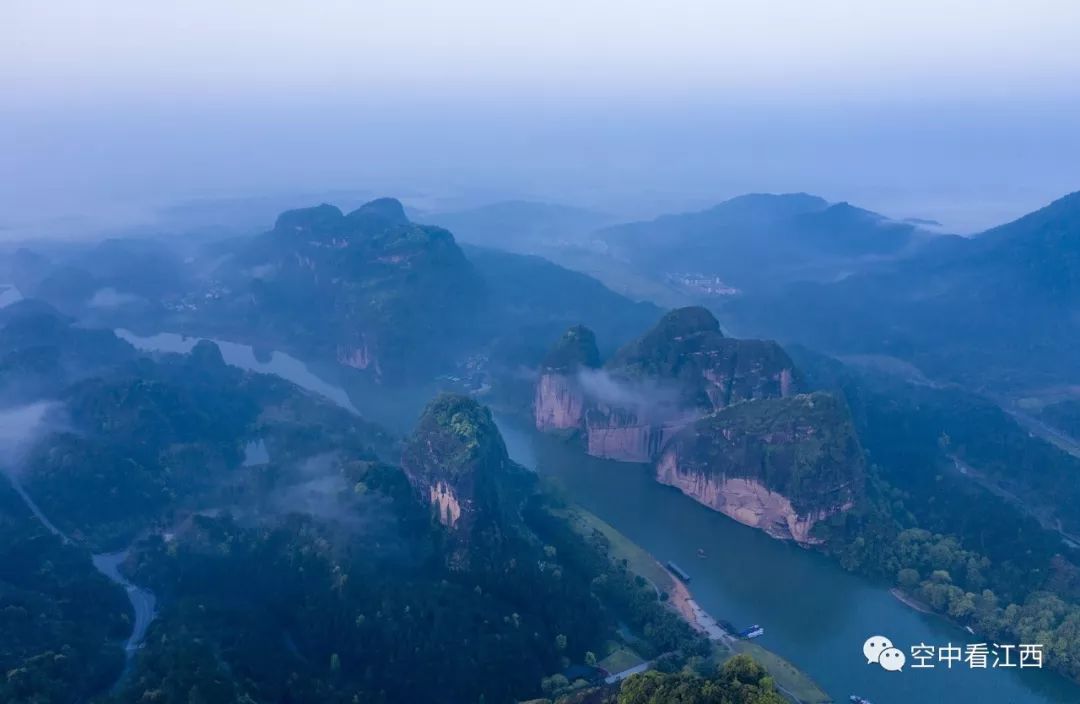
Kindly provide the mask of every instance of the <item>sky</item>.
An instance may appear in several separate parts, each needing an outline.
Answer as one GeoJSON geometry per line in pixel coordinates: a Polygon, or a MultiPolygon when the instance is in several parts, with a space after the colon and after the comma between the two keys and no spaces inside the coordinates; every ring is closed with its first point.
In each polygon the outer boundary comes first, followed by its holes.
{"type": "Polygon", "coordinates": [[[0,226],[16,231],[47,220],[73,232],[92,223],[137,221],[160,206],[189,199],[353,191],[405,196],[440,208],[508,198],[527,198],[570,203],[632,217],[700,207],[749,191],[806,191],[876,209],[894,217],[936,217],[954,230],[972,231],[1021,214],[1080,187],[1080,42],[1080,4],[1071,0],[981,1],[781,0],[688,2],[433,0],[275,1],[5,0],[0,8],[0,211],[0,226]]]}

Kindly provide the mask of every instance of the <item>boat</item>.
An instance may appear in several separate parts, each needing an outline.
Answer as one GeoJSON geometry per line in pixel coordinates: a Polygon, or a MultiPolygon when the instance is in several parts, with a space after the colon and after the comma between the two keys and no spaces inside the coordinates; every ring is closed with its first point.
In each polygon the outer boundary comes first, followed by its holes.
{"type": "Polygon", "coordinates": [[[689,583],[691,578],[687,572],[686,572],[672,561],[668,561],[666,564],[667,569],[679,579],[685,583],[689,583]]]}
{"type": "Polygon", "coordinates": [[[764,629],[759,625],[756,624],[744,629],[737,634],[740,638],[750,639],[758,637],[764,634],[764,629]]]}
{"type": "Polygon", "coordinates": [[[849,701],[853,704],[872,704],[869,700],[863,697],[854,694],[849,696],[849,701]]]}
{"type": "Polygon", "coordinates": [[[703,548],[699,548],[697,551],[697,556],[700,558],[705,558],[706,556],[705,550],[703,548]]]}

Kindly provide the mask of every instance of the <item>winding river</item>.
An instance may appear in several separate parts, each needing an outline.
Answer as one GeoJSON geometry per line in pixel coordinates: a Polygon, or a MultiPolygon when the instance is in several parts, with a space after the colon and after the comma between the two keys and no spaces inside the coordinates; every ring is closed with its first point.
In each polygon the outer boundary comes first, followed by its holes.
{"type": "Polygon", "coordinates": [[[500,418],[500,427],[514,459],[556,479],[573,499],[663,561],[673,560],[690,573],[694,598],[712,615],[741,626],[760,623],[766,632],[757,642],[782,656],[813,677],[836,701],[846,701],[850,694],[858,694],[877,704],[1063,704],[1080,702],[1080,687],[1040,669],[972,669],[962,662],[949,669],[940,663],[933,669],[911,669],[910,646],[922,643],[939,646],[984,642],[937,615],[919,613],[892,597],[887,586],[847,573],[825,556],[769,537],[694,502],[676,490],[656,483],[644,467],[593,459],[561,441],[540,435],[510,419],[500,418]],[[883,634],[908,654],[908,665],[900,672],[887,672],[876,665],[868,665],[861,649],[866,638],[883,634]]]}
{"type": "MultiPolygon", "coordinates": [[[[124,589],[134,613],[132,631],[125,643],[125,668],[116,682],[121,681],[130,666],[133,654],[141,646],[148,628],[156,615],[156,598],[151,591],[134,585],[121,574],[119,568],[127,556],[127,550],[111,553],[91,554],[92,565],[104,576],[124,589]]],[[[44,513],[15,477],[10,477],[11,484],[33,514],[47,530],[58,537],[65,543],[71,543],[70,538],[58,529],[44,513]]]]}
{"type": "MultiPolygon", "coordinates": [[[[1080,687],[1050,672],[1037,669],[972,669],[962,662],[950,668],[914,669],[910,660],[902,672],[887,672],[863,658],[862,645],[869,636],[885,635],[909,655],[912,644],[943,646],[982,642],[939,616],[920,613],[894,599],[886,586],[846,572],[823,555],[771,538],[700,505],[671,488],[657,484],[643,467],[592,459],[561,441],[535,433],[530,427],[507,417],[496,417],[513,459],[560,482],[572,498],[662,560],[673,560],[690,572],[695,599],[711,614],[739,625],[762,624],[766,633],[758,642],[784,657],[814,678],[837,701],[845,701],[854,692],[877,704],[1074,704],[1080,701],[1080,687]]],[[[236,366],[281,376],[355,411],[344,391],[317,377],[299,360],[276,352],[268,362],[259,362],[249,346],[217,341],[227,361],[236,366]]],[[[198,339],[168,333],[149,337],[118,331],[128,341],[145,350],[188,352],[198,339]]]]}
{"type": "MultiPolygon", "coordinates": [[[[93,566],[109,580],[123,588],[132,607],[134,615],[132,631],[125,644],[126,664],[118,683],[129,666],[134,652],[141,646],[148,627],[156,615],[156,600],[152,593],[129,582],[120,572],[119,568],[127,555],[126,551],[90,555],[93,566]]],[[[0,411],[0,446],[16,448],[34,434],[53,404],[49,402],[38,402],[24,406],[0,411]]],[[[24,488],[17,474],[4,474],[11,485],[35,518],[52,534],[56,536],[65,544],[71,544],[72,540],[53,523],[24,488]]]]}

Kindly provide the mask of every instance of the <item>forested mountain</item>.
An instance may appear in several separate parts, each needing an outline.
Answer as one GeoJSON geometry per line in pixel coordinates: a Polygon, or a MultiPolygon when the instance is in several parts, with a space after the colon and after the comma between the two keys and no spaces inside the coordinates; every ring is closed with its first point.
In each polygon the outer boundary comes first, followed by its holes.
{"type": "Polygon", "coordinates": [[[488,410],[465,396],[441,396],[431,403],[411,436],[399,443],[381,429],[282,380],[227,366],[215,344],[203,340],[187,355],[166,355],[156,359],[123,355],[62,390],[0,493],[0,522],[7,565],[0,573],[0,595],[10,638],[0,654],[9,675],[3,689],[11,702],[144,701],[232,703],[238,701],[506,701],[582,687],[559,674],[572,663],[592,662],[625,641],[648,656],[673,651],[701,655],[708,647],[645,583],[609,557],[602,539],[586,540],[567,525],[554,500],[538,490],[535,476],[511,462],[488,410]],[[92,568],[89,553],[120,550],[120,573],[157,596],[159,608],[128,673],[122,675],[119,643],[133,623],[121,590],[92,568]],[[40,506],[41,519],[24,506],[14,481],[40,506]],[[628,641],[617,630],[628,623],[635,633],[628,641]]]}
{"type": "Polygon", "coordinates": [[[785,351],[771,341],[735,339],[721,334],[716,318],[704,308],[692,307],[670,311],[642,335],[623,346],[601,366],[594,333],[583,325],[570,328],[556,343],[542,364],[534,391],[533,413],[536,429],[575,437],[589,455],[626,462],[647,463],[658,482],[673,486],[700,503],[777,537],[808,544],[820,541],[810,533],[819,521],[852,508],[861,495],[865,471],[862,452],[845,404],[830,394],[800,395],[801,377],[785,351]]]}
{"type": "Polygon", "coordinates": [[[1079,192],[1060,199],[1038,211],[968,239],[950,238],[937,242],[912,256],[835,283],[799,284],[779,293],[733,302],[727,312],[742,330],[775,335],[839,353],[892,355],[911,362],[931,377],[943,377],[996,392],[1076,382],[1072,351],[1080,339],[1077,303],[1080,299],[1080,196],[1079,192]]]}
{"type": "Polygon", "coordinates": [[[608,254],[656,277],[680,277],[686,275],[717,277],[733,288],[749,291],[770,290],[797,280],[829,280],[853,268],[858,262],[891,257],[920,246],[935,235],[910,223],[896,221],[846,203],[831,204],[819,197],[802,194],[752,194],[737,197],[701,212],[661,216],[655,220],[607,227],[595,235],[608,246],[608,254]]]}

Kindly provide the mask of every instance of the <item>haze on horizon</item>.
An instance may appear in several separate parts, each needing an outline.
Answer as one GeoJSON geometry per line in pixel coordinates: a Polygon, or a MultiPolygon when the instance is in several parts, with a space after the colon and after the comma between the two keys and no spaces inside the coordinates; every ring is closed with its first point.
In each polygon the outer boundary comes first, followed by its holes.
{"type": "Polygon", "coordinates": [[[5,153],[0,226],[21,235],[43,222],[128,224],[146,219],[161,205],[197,198],[357,191],[398,196],[435,207],[453,207],[510,198],[548,200],[599,209],[627,218],[702,207],[741,193],[805,191],[875,209],[894,217],[933,217],[955,231],[973,231],[1010,219],[1079,188],[1080,51],[1075,41],[1080,5],[1069,0],[852,2],[553,2],[526,6],[489,0],[368,2],[189,2],[168,7],[131,0],[34,2],[15,0],[0,10],[0,92],[0,149],[5,153]]]}

